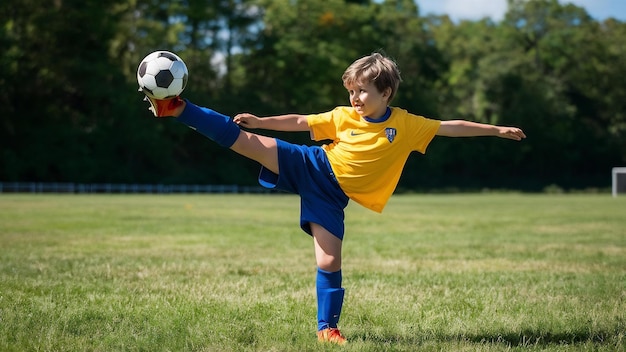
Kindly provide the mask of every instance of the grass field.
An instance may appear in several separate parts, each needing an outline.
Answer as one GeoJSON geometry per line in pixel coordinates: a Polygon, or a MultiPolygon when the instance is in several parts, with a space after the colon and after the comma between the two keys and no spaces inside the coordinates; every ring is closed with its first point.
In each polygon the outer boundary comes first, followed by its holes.
{"type": "Polygon", "coordinates": [[[326,350],[369,351],[626,351],[626,197],[613,199],[608,195],[532,195],[510,194],[468,195],[406,195],[393,197],[382,216],[352,203],[347,210],[347,231],[344,246],[344,283],[346,298],[340,325],[350,344],[343,347],[319,345],[315,339],[315,264],[311,238],[298,230],[299,198],[286,195],[5,195],[0,196],[0,351],[309,351],[326,350]]]}

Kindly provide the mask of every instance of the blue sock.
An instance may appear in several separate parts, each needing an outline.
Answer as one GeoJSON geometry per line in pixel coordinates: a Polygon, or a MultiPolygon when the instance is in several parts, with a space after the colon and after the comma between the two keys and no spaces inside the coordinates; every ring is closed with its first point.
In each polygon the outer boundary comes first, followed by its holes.
{"type": "Polygon", "coordinates": [[[186,101],[186,106],[182,113],[177,120],[216,142],[221,146],[229,148],[234,144],[238,137],[240,132],[240,128],[230,117],[226,116],[207,108],[203,108],[186,101]]]}
{"type": "Polygon", "coordinates": [[[317,272],[316,283],[318,307],[318,330],[322,330],[326,328],[336,328],[339,320],[343,302],[344,294],[344,290],[341,286],[342,280],[342,275],[341,270],[336,272],[329,272],[318,268],[317,272]]]}

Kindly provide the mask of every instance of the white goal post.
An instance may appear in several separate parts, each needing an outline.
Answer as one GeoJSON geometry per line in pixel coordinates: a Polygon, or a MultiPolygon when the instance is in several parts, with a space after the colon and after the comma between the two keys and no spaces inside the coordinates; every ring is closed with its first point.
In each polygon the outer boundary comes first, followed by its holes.
{"type": "Polygon", "coordinates": [[[620,194],[626,194],[626,167],[616,167],[612,169],[612,193],[613,197],[617,197],[619,193],[620,194]]]}

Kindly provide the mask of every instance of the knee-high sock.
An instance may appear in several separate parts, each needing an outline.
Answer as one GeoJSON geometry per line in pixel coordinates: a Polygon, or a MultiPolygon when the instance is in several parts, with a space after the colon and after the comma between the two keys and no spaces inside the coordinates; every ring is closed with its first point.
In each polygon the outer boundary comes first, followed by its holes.
{"type": "Polygon", "coordinates": [[[318,268],[316,282],[318,309],[318,331],[327,328],[336,328],[339,320],[343,303],[344,293],[344,289],[341,288],[342,276],[341,270],[336,272],[329,272],[318,268]]]}
{"type": "Polygon", "coordinates": [[[210,109],[198,106],[186,101],[186,106],[182,113],[177,120],[216,142],[221,146],[229,148],[235,143],[240,132],[239,126],[229,117],[214,111],[210,109]]]}

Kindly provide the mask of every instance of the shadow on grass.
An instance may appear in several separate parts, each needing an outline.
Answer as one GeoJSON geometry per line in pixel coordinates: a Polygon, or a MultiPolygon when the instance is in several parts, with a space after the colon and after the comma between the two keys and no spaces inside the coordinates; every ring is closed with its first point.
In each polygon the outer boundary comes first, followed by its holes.
{"type": "Polygon", "coordinates": [[[478,344],[501,345],[509,347],[543,347],[559,345],[569,345],[596,344],[610,346],[625,346],[624,333],[616,329],[612,331],[582,331],[560,332],[545,332],[532,330],[514,331],[498,333],[472,334],[441,334],[430,332],[416,332],[410,335],[406,334],[400,335],[386,334],[385,332],[352,334],[350,337],[356,340],[375,343],[405,345],[418,345],[429,344],[433,342],[466,343],[478,344]]]}
{"type": "Polygon", "coordinates": [[[561,345],[565,344],[600,343],[615,342],[619,339],[619,335],[617,331],[610,332],[606,331],[586,332],[542,332],[529,330],[525,330],[520,332],[510,332],[496,335],[480,334],[452,337],[452,339],[465,340],[476,343],[504,344],[513,347],[561,345]]]}

